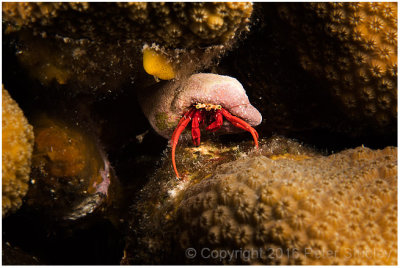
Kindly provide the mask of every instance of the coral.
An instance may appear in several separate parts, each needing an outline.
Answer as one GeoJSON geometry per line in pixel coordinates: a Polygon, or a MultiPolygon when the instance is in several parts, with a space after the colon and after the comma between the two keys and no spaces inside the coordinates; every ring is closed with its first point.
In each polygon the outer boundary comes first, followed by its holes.
{"type": "Polygon", "coordinates": [[[37,23],[39,21],[41,25],[46,25],[50,24],[52,19],[56,18],[59,14],[59,12],[68,9],[76,10],[81,11],[87,10],[88,7],[88,3],[26,3],[5,3],[2,7],[2,13],[6,20],[12,22],[7,31],[13,31],[18,30],[22,27],[27,26],[31,24],[37,23]]]}
{"type": "Polygon", "coordinates": [[[25,195],[28,189],[29,174],[31,167],[31,159],[33,147],[33,142],[34,136],[32,127],[28,122],[19,106],[10,96],[3,86],[2,91],[2,215],[3,217],[9,213],[13,212],[19,208],[22,203],[22,199],[25,195]]]}
{"type": "Polygon", "coordinates": [[[149,43],[155,42],[164,46],[181,47],[194,47],[200,45],[222,44],[229,40],[234,38],[237,33],[244,29],[252,13],[252,3],[246,3],[140,3],[133,2],[129,3],[11,3],[3,4],[3,19],[9,23],[8,31],[15,31],[24,28],[31,28],[38,33],[55,34],[71,38],[88,38],[92,40],[104,40],[105,36],[115,38],[125,36],[125,39],[141,39],[149,43]],[[103,31],[98,29],[108,29],[103,31]]]}
{"type": "Polygon", "coordinates": [[[259,22],[234,52],[222,59],[218,69],[218,73],[236,77],[243,84],[252,103],[260,109],[266,120],[258,129],[263,133],[279,133],[283,135],[301,135],[306,139],[312,131],[318,132],[317,137],[311,137],[310,142],[321,137],[321,133],[327,133],[327,139],[338,134],[350,137],[380,136],[380,139],[395,140],[397,116],[397,73],[392,71],[397,69],[397,3],[378,3],[375,12],[369,11],[369,3],[344,3],[340,5],[329,3],[300,3],[259,4],[255,3],[253,13],[258,15],[259,22]],[[370,27],[377,23],[381,29],[377,31],[370,27]],[[374,46],[367,48],[371,40],[375,40],[374,46]]]}
{"type": "Polygon", "coordinates": [[[297,42],[300,63],[306,71],[310,72],[319,78],[327,79],[331,85],[331,90],[334,95],[353,118],[365,117],[373,120],[380,128],[387,125],[397,116],[397,71],[393,72],[397,67],[397,3],[344,3],[339,5],[331,3],[310,3],[305,6],[308,13],[304,18],[299,16],[296,9],[292,10],[290,6],[281,6],[288,11],[282,11],[284,19],[305,21],[300,25],[293,25],[297,40],[302,40],[297,42]],[[309,26],[315,24],[315,18],[322,25],[321,29],[309,26]],[[307,15],[313,15],[314,20],[307,19],[307,15]]]}
{"type": "MultiPolygon", "coordinates": [[[[198,102],[216,104],[220,105],[234,115],[242,119],[254,127],[262,122],[262,116],[255,107],[251,105],[243,87],[235,78],[213,74],[199,73],[191,76],[183,81],[176,81],[163,84],[148,90],[139,92],[139,97],[141,106],[144,113],[157,133],[166,138],[170,138],[183,114],[194,104],[198,102]]],[[[222,129],[225,132],[235,132],[234,128],[228,122],[224,122],[222,129]]]]}
{"type": "Polygon", "coordinates": [[[174,78],[175,78],[175,74],[174,69],[170,60],[167,58],[160,52],[158,52],[151,48],[147,47],[146,46],[143,50],[143,66],[145,70],[148,74],[153,75],[158,78],[164,80],[170,80],[174,78]]]}
{"type": "Polygon", "coordinates": [[[27,195],[27,204],[37,210],[44,210],[46,214],[53,217],[72,220],[80,218],[91,213],[103,205],[110,195],[111,186],[117,184],[116,179],[113,175],[108,161],[101,149],[90,134],[83,132],[80,128],[73,126],[62,120],[45,115],[36,115],[32,122],[35,127],[35,141],[34,152],[32,160],[31,187],[27,195]]]}
{"type": "Polygon", "coordinates": [[[3,17],[7,35],[16,46],[18,59],[34,79],[38,79],[42,84],[48,86],[54,81],[56,85],[67,85],[75,91],[109,92],[118,89],[125,83],[129,83],[135,79],[148,78],[142,68],[142,48],[148,45],[162,52],[164,56],[174,63],[174,70],[168,67],[160,73],[160,69],[154,67],[169,66],[169,64],[159,64],[163,57],[155,57],[150,51],[144,50],[144,59],[151,59],[143,62],[147,72],[170,79],[174,77],[185,77],[200,69],[211,65],[215,59],[231,47],[239,33],[246,30],[252,10],[252,3],[246,3],[231,5],[226,3],[63,3],[8,3],[3,6],[3,17]]]}
{"type": "Polygon", "coordinates": [[[129,263],[171,263],[290,264],[397,264],[397,227],[397,148],[389,147],[382,150],[373,150],[363,147],[358,147],[327,156],[307,153],[291,145],[288,153],[281,154],[288,144],[281,140],[281,148],[276,147],[271,155],[264,140],[260,154],[250,154],[215,165],[207,171],[184,182],[176,182],[162,172],[156,174],[153,186],[145,189],[144,193],[158,186],[157,194],[147,192],[149,199],[140,201],[136,208],[136,213],[142,211],[139,228],[132,222],[131,228],[136,229],[134,240],[138,239],[136,246],[128,247],[125,261],[129,263]],[[198,254],[192,258],[184,252],[192,247],[198,254]],[[236,252],[233,257],[228,256],[228,252],[236,252]],[[272,159],[273,154],[282,156],[272,159]],[[159,259],[153,259],[156,254],[159,259]]]}

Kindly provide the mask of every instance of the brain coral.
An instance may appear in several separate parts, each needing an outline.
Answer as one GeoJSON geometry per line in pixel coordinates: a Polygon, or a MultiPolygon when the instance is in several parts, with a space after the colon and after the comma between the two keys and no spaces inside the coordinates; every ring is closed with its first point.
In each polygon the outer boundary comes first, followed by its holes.
{"type": "Polygon", "coordinates": [[[136,228],[135,234],[139,236],[134,248],[127,247],[128,256],[135,256],[127,262],[176,263],[289,264],[397,264],[397,148],[389,147],[382,150],[373,150],[363,147],[359,147],[328,156],[301,154],[281,153],[271,156],[252,154],[218,166],[202,180],[195,180],[176,185],[172,181],[168,190],[156,193],[160,197],[159,202],[142,204],[144,213],[140,219],[141,228],[136,228]],[[195,251],[197,255],[191,255],[195,251]]]}
{"type": "Polygon", "coordinates": [[[22,203],[22,199],[25,195],[28,189],[28,185],[34,137],[32,127],[28,122],[18,105],[10,96],[3,86],[2,93],[2,213],[3,217],[8,213],[14,211],[20,207],[22,203]]]}

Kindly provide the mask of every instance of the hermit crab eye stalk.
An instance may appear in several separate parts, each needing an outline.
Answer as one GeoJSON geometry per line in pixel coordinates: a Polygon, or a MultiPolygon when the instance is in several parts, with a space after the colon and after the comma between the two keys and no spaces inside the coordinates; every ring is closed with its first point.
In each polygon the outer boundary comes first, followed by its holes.
{"type": "Polygon", "coordinates": [[[193,106],[197,109],[205,109],[207,111],[215,110],[219,110],[223,107],[221,105],[207,104],[202,103],[198,103],[193,106]]]}
{"type": "Polygon", "coordinates": [[[220,105],[208,104],[202,103],[198,103],[193,106],[197,109],[205,109],[207,111],[215,110],[219,110],[223,107],[220,105]]]}
{"type": "Polygon", "coordinates": [[[205,105],[201,103],[196,103],[198,104],[194,105],[196,109],[200,109],[205,108],[205,105]]]}
{"type": "Polygon", "coordinates": [[[234,116],[225,109],[220,105],[199,103],[195,103],[183,116],[180,121],[171,138],[172,148],[172,159],[173,167],[177,177],[180,178],[179,174],[176,167],[175,156],[176,145],[177,145],[180,135],[186,127],[191,120],[192,122],[192,139],[195,146],[200,146],[200,128],[199,130],[200,123],[205,122],[206,118],[206,112],[213,121],[206,129],[208,131],[214,132],[218,130],[223,124],[223,120],[224,116],[234,126],[250,132],[253,137],[256,149],[258,146],[258,135],[257,131],[253,128],[246,122],[238,117],[234,116]]]}

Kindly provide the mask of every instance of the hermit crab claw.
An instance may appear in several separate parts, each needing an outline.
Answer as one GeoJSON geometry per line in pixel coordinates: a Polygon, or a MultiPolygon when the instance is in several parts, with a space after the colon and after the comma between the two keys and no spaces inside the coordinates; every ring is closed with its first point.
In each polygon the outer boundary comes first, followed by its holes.
{"type": "Polygon", "coordinates": [[[200,146],[200,128],[203,124],[207,125],[206,130],[211,132],[228,133],[232,132],[237,128],[250,132],[254,140],[255,147],[258,147],[258,132],[252,127],[261,124],[262,117],[256,108],[251,105],[244,89],[238,80],[231,77],[213,74],[200,73],[192,75],[188,78],[164,83],[160,83],[155,87],[139,93],[139,102],[145,115],[156,132],[166,138],[171,138],[173,167],[177,177],[180,177],[176,167],[175,156],[176,146],[180,136],[188,124],[192,121],[192,139],[195,146],[200,146]],[[224,122],[224,118],[229,122],[224,122]],[[175,130],[176,123],[179,122],[175,130]]]}

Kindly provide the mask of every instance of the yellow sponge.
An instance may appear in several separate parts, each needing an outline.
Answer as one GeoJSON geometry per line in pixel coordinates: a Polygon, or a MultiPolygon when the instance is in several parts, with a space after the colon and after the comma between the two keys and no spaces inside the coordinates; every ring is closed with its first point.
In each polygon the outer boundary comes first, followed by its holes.
{"type": "Polygon", "coordinates": [[[167,57],[162,54],[154,49],[148,47],[143,49],[143,66],[145,70],[148,74],[153,75],[160,79],[165,80],[170,80],[174,78],[175,78],[175,72],[172,64],[167,57]]]}

